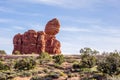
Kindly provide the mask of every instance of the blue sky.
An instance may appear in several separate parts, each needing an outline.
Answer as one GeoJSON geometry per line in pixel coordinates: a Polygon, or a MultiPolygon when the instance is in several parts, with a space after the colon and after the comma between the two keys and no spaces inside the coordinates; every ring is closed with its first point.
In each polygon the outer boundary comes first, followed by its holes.
{"type": "Polygon", "coordinates": [[[10,55],[13,49],[13,44],[12,40],[15,34],[19,33],[23,33],[29,29],[33,29],[37,31],[42,31],[48,21],[55,17],[59,19],[61,24],[60,33],[56,35],[58,40],[61,41],[61,49],[63,54],[78,54],[80,49],[84,47],[88,47],[101,51],[112,51],[116,49],[120,51],[120,0],[0,0],[0,48],[1,50],[5,50],[10,55]]]}

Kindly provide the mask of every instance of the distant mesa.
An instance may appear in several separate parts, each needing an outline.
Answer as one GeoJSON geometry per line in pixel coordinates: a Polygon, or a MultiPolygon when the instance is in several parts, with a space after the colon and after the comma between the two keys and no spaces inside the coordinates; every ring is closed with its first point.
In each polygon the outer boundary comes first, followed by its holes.
{"type": "Polygon", "coordinates": [[[21,54],[39,54],[43,52],[48,52],[50,54],[60,54],[61,52],[60,48],[61,46],[60,42],[56,39],[55,35],[59,33],[60,28],[60,24],[58,20],[58,19],[55,18],[51,20],[46,24],[45,29],[45,31],[40,31],[36,32],[35,30],[29,30],[23,34],[21,34],[19,33],[14,36],[13,41],[14,47],[13,54],[18,54],[15,52],[19,52],[21,54]]]}

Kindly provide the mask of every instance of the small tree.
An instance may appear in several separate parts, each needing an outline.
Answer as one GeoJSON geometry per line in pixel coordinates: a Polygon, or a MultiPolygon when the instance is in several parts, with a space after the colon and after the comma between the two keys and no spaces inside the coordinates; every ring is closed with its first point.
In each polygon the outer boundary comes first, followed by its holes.
{"type": "Polygon", "coordinates": [[[95,58],[94,54],[96,50],[93,51],[93,50],[89,48],[85,48],[80,50],[81,56],[81,65],[87,68],[91,68],[95,66],[97,61],[96,56],[95,58]]]}
{"type": "Polygon", "coordinates": [[[108,53],[110,54],[103,59],[103,60],[98,63],[98,68],[97,68],[99,71],[104,73],[110,75],[110,76],[119,74],[120,72],[120,54],[117,52],[111,52],[113,53],[108,53]]]}
{"type": "Polygon", "coordinates": [[[98,61],[95,59],[97,58],[91,55],[89,55],[83,54],[81,57],[81,63],[84,67],[89,68],[91,68],[95,66],[96,65],[96,61],[98,61]]]}
{"type": "Polygon", "coordinates": [[[81,54],[85,54],[96,55],[100,52],[96,50],[92,50],[91,48],[85,47],[86,48],[82,48],[80,51],[81,54]]]}
{"type": "Polygon", "coordinates": [[[64,61],[64,55],[60,54],[62,55],[57,55],[53,56],[53,59],[55,59],[55,63],[58,64],[62,64],[64,61]]]}

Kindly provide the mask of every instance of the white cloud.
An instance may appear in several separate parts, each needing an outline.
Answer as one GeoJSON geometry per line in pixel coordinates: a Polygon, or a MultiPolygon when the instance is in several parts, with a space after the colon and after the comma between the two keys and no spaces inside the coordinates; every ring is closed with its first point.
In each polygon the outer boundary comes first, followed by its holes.
{"type": "Polygon", "coordinates": [[[91,32],[91,30],[83,28],[76,27],[72,27],[68,26],[70,27],[61,27],[61,29],[59,30],[63,31],[76,32],[91,32]]]}
{"type": "MultiPolygon", "coordinates": [[[[118,26],[113,26],[107,25],[109,26],[99,25],[91,25],[89,29],[90,29],[94,32],[97,33],[101,33],[106,34],[110,36],[118,36],[119,35],[120,37],[119,33],[120,35],[120,27],[118,26]]],[[[104,35],[103,34],[103,36],[104,36],[104,35]]]]}

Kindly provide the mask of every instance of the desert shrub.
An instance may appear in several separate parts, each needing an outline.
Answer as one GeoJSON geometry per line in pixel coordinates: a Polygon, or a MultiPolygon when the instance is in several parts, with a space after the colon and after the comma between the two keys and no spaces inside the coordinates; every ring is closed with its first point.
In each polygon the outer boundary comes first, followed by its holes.
{"type": "Polygon", "coordinates": [[[0,70],[10,70],[10,66],[0,61],[0,70]]]}
{"type": "Polygon", "coordinates": [[[63,55],[61,54],[62,55],[57,55],[53,56],[53,59],[55,59],[55,63],[58,64],[62,64],[64,61],[65,60],[63,55]]]}
{"type": "Polygon", "coordinates": [[[40,61],[39,60],[40,64],[42,64],[48,62],[53,58],[46,52],[44,52],[40,54],[38,58],[40,61]]]}
{"type": "Polygon", "coordinates": [[[71,66],[73,67],[72,72],[79,72],[83,70],[81,69],[85,68],[79,63],[75,63],[71,66]]]}
{"type": "Polygon", "coordinates": [[[59,78],[61,76],[59,72],[51,72],[46,76],[49,77],[53,79],[59,78]]]}
{"type": "Polygon", "coordinates": [[[20,51],[16,51],[12,54],[16,55],[20,55],[21,54],[20,51]]]}
{"type": "Polygon", "coordinates": [[[0,50],[0,55],[6,55],[6,52],[4,50],[0,50]]]}
{"type": "Polygon", "coordinates": [[[60,71],[61,72],[57,72],[61,75],[59,76],[64,76],[65,78],[66,74],[64,72],[60,71]]]}
{"type": "MultiPolygon", "coordinates": [[[[10,71],[2,71],[3,74],[6,75],[6,80],[10,80],[19,75],[17,74],[19,73],[17,73],[13,71],[9,70],[10,71]]],[[[1,80],[1,79],[0,78],[0,80],[1,80]]]]}
{"type": "Polygon", "coordinates": [[[16,78],[16,75],[9,72],[0,72],[0,80],[12,80],[15,76],[16,78]]]}
{"type": "Polygon", "coordinates": [[[51,57],[47,52],[44,52],[40,54],[38,58],[41,59],[49,59],[47,60],[51,59],[51,57]]]}
{"type": "Polygon", "coordinates": [[[89,55],[83,54],[81,57],[81,62],[82,66],[86,67],[87,68],[91,68],[95,66],[97,61],[95,57],[91,55],[87,54],[89,55]]]}
{"type": "Polygon", "coordinates": [[[78,75],[71,73],[69,73],[68,76],[68,78],[76,77],[78,75]]]}
{"type": "Polygon", "coordinates": [[[113,77],[108,76],[107,79],[108,80],[120,80],[120,76],[111,76],[113,77]]]}
{"type": "Polygon", "coordinates": [[[19,76],[22,77],[29,77],[33,74],[32,73],[27,71],[22,71],[24,72],[21,72],[19,76]]]}
{"type": "Polygon", "coordinates": [[[23,58],[25,59],[20,59],[17,61],[16,62],[14,66],[15,69],[20,70],[28,70],[33,69],[36,65],[36,61],[32,58],[23,58]]]}
{"type": "Polygon", "coordinates": [[[33,76],[38,74],[38,71],[37,70],[33,70],[29,72],[33,75],[33,76]]]}
{"type": "Polygon", "coordinates": [[[47,69],[42,70],[46,73],[48,73],[50,71],[47,69]]]}
{"type": "Polygon", "coordinates": [[[80,63],[74,63],[73,66],[74,69],[80,69],[82,66],[81,67],[80,63]]]}
{"type": "Polygon", "coordinates": [[[114,52],[112,53],[108,53],[110,54],[103,59],[103,60],[98,63],[98,67],[97,68],[100,72],[110,75],[110,76],[120,74],[120,57],[119,53],[114,52]]]}
{"type": "Polygon", "coordinates": [[[38,76],[34,76],[29,80],[44,80],[42,77],[37,75],[38,76]]]}
{"type": "Polygon", "coordinates": [[[0,80],[7,80],[7,75],[3,73],[0,72],[0,80]]]}
{"type": "Polygon", "coordinates": [[[59,64],[55,63],[53,66],[56,68],[60,68],[61,66],[59,64]]]}

